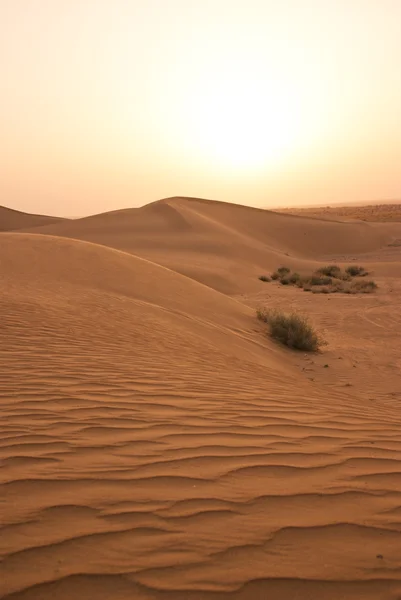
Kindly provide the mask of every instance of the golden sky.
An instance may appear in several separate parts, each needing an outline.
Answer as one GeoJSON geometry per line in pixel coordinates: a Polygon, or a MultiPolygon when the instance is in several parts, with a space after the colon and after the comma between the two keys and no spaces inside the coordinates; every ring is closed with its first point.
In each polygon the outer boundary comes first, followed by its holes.
{"type": "Polygon", "coordinates": [[[179,195],[197,196],[259,206],[273,206],[401,198],[401,0],[0,0],[0,203],[20,210],[75,216],[140,205],[164,197],[179,195]]]}

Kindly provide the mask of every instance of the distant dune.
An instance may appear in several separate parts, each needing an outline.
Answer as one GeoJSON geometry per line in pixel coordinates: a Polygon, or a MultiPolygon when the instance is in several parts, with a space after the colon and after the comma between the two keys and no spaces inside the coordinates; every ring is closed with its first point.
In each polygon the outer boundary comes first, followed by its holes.
{"type": "Polygon", "coordinates": [[[0,462],[1,466],[0,597],[9,600],[133,600],[339,600],[395,600],[401,597],[401,349],[401,244],[401,223],[347,223],[288,215],[199,199],[171,198],[140,208],[39,225],[0,234],[0,319],[2,334],[0,349],[0,462]],[[322,295],[275,283],[262,283],[257,277],[283,264],[306,271],[335,259],[344,264],[362,261],[380,287],[373,295],[322,295]],[[295,353],[274,343],[254,316],[257,305],[306,313],[328,344],[320,354],[295,353]]]}
{"type": "Polygon", "coordinates": [[[54,224],[28,231],[86,240],[126,251],[170,268],[226,293],[235,294],[255,289],[255,274],[262,269],[274,268],[284,261],[297,269],[310,268],[310,263],[330,254],[353,254],[376,251],[398,237],[399,225],[382,225],[358,223],[326,222],[226,203],[190,198],[171,198],[158,201],[140,208],[127,209],[54,224]]]}
{"type": "Polygon", "coordinates": [[[18,211],[2,206],[0,206],[0,231],[9,231],[18,230],[26,228],[31,228],[58,223],[65,220],[61,218],[27,213],[18,211]]]}
{"type": "Polygon", "coordinates": [[[338,205],[328,206],[317,206],[305,208],[293,208],[283,209],[283,212],[308,217],[314,217],[328,219],[357,220],[372,222],[401,222],[401,201],[397,203],[391,202],[383,204],[361,205],[356,204],[343,206],[338,205]]]}

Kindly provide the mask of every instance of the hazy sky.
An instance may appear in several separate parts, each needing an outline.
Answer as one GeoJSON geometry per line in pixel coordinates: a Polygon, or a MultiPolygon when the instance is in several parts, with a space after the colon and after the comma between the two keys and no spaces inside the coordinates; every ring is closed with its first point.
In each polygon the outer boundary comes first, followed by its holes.
{"type": "Polygon", "coordinates": [[[139,205],[164,197],[176,195],[198,196],[260,206],[269,206],[401,198],[401,0],[0,0],[0,203],[21,210],[74,216],[139,205]]]}

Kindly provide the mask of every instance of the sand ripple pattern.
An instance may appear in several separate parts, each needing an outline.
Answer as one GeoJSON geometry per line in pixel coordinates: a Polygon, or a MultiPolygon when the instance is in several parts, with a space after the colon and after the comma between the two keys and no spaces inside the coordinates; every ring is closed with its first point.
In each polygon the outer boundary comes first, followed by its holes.
{"type": "Polygon", "coordinates": [[[33,295],[16,290],[0,300],[0,323],[6,342],[0,349],[1,467],[0,596],[9,600],[90,599],[277,599],[401,599],[401,428],[397,403],[365,405],[346,391],[333,391],[329,397],[320,396],[303,379],[295,380],[249,357],[246,339],[227,330],[223,342],[220,333],[200,336],[196,314],[196,295],[186,300],[189,310],[186,318],[145,306],[130,298],[80,287],[57,293],[57,282],[33,295]],[[238,354],[241,342],[245,348],[242,359],[238,354]]]}

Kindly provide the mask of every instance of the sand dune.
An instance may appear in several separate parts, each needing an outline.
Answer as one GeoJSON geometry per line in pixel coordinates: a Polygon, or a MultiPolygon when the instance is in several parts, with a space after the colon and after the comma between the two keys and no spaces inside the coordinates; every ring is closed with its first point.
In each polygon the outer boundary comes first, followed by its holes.
{"type": "Polygon", "coordinates": [[[373,252],[401,237],[401,223],[385,224],[329,222],[277,213],[243,206],[197,199],[173,198],[156,202],[138,209],[127,209],[47,226],[34,231],[85,240],[123,250],[148,259],[199,281],[224,293],[231,294],[258,291],[257,276],[266,269],[273,269],[284,262],[297,270],[310,270],[320,258],[333,254],[350,255],[373,252]]]}
{"type": "MultiPolygon", "coordinates": [[[[2,503],[0,597],[17,600],[88,598],[96,600],[205,599],[396,599],[401,597],[401,427],[399,417],[400,362],[395,341],[400,332],[398,291],[394,296],[385,276],[376,299],[352,297],[329,300],[273,285],[269,288],[261,284],[239,302],[174,271],[125,252],[91,243],[45,235],[5,233],[0,235],[1,279],[0,316],[4,342],[0,348],[1,461],[2,503]],[[255,319],[252,305],[264,301],[308,310],[330,340],[323,355],[309,359],[273,345],[255,319]],[[371,372],[375,353],[390,352],[386,371],[379,367],[376,390],[363,392],[364,370],[347,363],[347,344],[354,359],[362,351],[365,366],[371,372]],[[386,394],[379,394],[386,373],[386,394]]],[[[182,260],[185,265],[204,251],[224,270],[224,256],[230,266],[238,250],[229,247],[229,239],[240,244],[247,266],[258,249],[273,260],[285,249],[302,243],[283,234],[299,222],[312,234],[317,223],[208,203],[173,201],[78,221],[74,232],[68,223],[52,226],[71,235],[96,238],[147,254],[154,252],[167,263],[182,260]]],[[[334,240],[342,225],[330,224],[326,250],[374,250],[390,232],[361,225],[372,239],[334,240]]],[[[294,260],[304,264],[325,237],[319,233],[294,260]]]]}
{"type": "Polygon", "coordinates": [[[305,208],[289,208],[282,211],[288,213],[295,214],[307,217],[314,217],[326,219],[345,220],[359,220],[373,222],[401,222],[401,202],[396,203],[388,202],[383,204],[338,206],[317,206],[305,208]]]}
{"type": "Polygon", "coordinates": [[[0,206],[0,231],[13,231],[22,229],[39,227],[59,223],[66,220],[61,218],[27,213],[18,211],[2,206],[0,206]]]}

